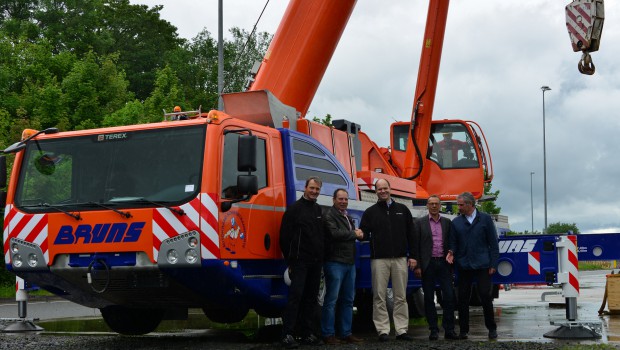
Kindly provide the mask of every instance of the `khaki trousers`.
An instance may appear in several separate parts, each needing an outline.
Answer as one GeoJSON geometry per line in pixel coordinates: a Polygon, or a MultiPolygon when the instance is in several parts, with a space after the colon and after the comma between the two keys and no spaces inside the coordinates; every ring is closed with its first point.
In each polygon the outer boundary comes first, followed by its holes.
{"type": "Polygon", "coordinates": [[[398,258],[371,259],[371,267],[373,298],[373,321],[378,334],[390,334],[390,321],[387,309],[387,293],[388,283],[391,278],[394,302],[393,315],[396,336],[407,333],[409,320],[408,311],[408,307],[406,299],[406,291],[408,279],[407,257],[400,257],[398,258]]]}

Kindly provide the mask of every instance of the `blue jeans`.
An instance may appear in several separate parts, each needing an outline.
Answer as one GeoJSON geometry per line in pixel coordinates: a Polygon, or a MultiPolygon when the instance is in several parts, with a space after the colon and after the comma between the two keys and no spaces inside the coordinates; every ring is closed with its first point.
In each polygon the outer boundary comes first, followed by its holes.
{"type": "Polygon", "coordinates": [[[354,264],[347,264],[336,262],[326,262],[323,268],[324,272],[326,292],[322,309],[321,326],[322,332],[322,336],[326,337],[335,335],[340,338],[346,337],[352,334],[351,327],[352,327],[353,305],[355,294],[355,286],[356,270],[354,264]],[[336,314],[338,314],[338,320],[336,320],[336,314]]]}

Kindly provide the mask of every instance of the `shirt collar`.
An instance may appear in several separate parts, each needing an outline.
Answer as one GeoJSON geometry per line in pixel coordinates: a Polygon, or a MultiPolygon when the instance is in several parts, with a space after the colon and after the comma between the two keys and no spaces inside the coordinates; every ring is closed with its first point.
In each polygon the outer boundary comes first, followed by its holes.
{"type": "Polygon", "coordinates": [[[474,210],[471,215],[465,215],[465,217],[469,220],[467,221],[471,222],[475,219],[477,212],[477,211],[474,207],[474,210]]]}

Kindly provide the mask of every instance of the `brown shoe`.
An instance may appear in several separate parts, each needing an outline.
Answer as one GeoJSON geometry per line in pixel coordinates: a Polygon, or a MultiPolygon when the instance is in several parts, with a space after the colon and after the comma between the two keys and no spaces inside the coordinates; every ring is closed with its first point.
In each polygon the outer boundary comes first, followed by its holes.
{"type": "Polygon", "coordinates": [[[337,338],[333,335],[331,336],[325,337],[323,340],[326,346],[327,345],[337,345],[342,344],[342,341],[337,338]]]}
{"type": "Polygon", "coordinates": [[[354,335],[350,334],[349,336],[342,338],[341,339],[342,342],[349,343],[362,343],[363,341],[363,339],[355,337],[354,335]]]}

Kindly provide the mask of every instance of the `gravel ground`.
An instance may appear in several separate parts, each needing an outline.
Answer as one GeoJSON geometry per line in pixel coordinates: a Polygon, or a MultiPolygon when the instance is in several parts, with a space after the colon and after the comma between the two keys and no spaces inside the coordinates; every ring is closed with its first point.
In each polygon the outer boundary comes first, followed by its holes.
{"type": "MultiPolygon", "coordinates": [[[[279,343],[272,340],[252,340],[237,332],[224,331],[217,334],[160,334],[134,337],[114,335],[70,335],[39,333],[41,334],[20,334],[0,333],[0,349],[35,349],[39,350],[54,349],[72,350],[99,349],[125,349],[129,350],[144,349],[221,349],[225,350],[240,349],[253,349],[257,350],[280,349],[279,343]]],[[[418,338],[412,342],[405,342],[393,340],[387,343],[380,343],[374,338],[368,337],[365,343],[358,345],[318,346],[300,346],[304,349],[394,349],[447,350],[451,349],[468,350],[489,349],[532,350],[570,349],[579,343],[573,342],[561,342],[545,343],[502,341],[479,341],[475,340],[453,341],[440,340],[432,342],[418,338]]],[[[618,346],[600,344],[598,345],[582,345],[581,349],[620,349],[618,346]]]]}

